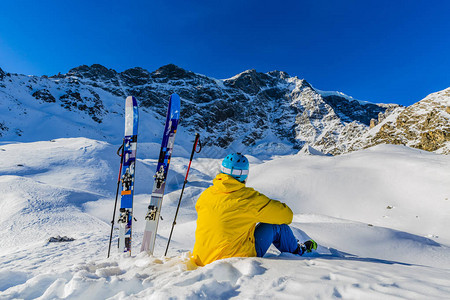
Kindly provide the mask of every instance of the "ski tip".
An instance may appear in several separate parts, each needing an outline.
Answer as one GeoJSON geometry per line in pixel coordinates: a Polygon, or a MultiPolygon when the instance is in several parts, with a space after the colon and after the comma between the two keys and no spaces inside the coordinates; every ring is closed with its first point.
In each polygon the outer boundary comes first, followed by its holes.
{"type": "Polygon", "coordinates": [[[126,99],[126,105],[129,106],[137,106],[137,101],[135,97],[133,96],[128,96],[126,99]]]}
{"type": "Polygon", "coordinates": [[[177,104],[175,103],[180,103],[180,96],[178,94],[174,93],[170,96],[170,98],[171,102],[177,104]]]}
{"type": "Polygon", "coordinates": [[[175,93],[173,93],[170,97],[171,98],[169,100],[171,112],[175,115],[171,118],[179,118],[180,107],[180,103],[181,101],[179,95],[175,93]]]}

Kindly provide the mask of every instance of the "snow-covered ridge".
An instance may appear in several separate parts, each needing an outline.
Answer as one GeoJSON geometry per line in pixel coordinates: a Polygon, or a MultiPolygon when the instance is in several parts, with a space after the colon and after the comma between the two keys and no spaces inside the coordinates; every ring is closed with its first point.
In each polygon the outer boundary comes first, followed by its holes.
{"type": "MultiPolygon", "coordinates": [[[[338,92],[325,92],[314,89],[307,81],[280,71],[261,73],[254,70],[248,70],[228,79],[218,80],[171,65],[164,66],[153,72],[138,67],[119,72],[96,64],[91,66],[79,66],[66,73],[48,77],[27,76],[0,72],[0,134],[3,139],[13,141],[30,141],[69,137],[87,137],[117,143],[121,140],[123,105],[125,97],[131,94],[138,99],[141,110],[141,133],[140,138],[148,142],[156,142],[159,137],[159,128],[163,122],[169,95],[174,92],[180,94],[182,101],[181,141],[182,145],[189,144],[193,132],[200,132],[205,139],[205,145],[218,150],[231,148],[237,151],[256,154],[265,152],[269,155],[294,154],[306,144],[322,152],[336,155],[367,147],[374,144],[391,141],[424,149],[446,153],[443,148],[449,139],[446,130],[443,135],[444,139],[431,148],[418,141],[429,136],[430,127],[422,126],[418,135],[399,138],[396,130],[389,130],[389,138],[369,140],[365,137],[373,132],[369,125],[376,120],[386,119],[399,106],[356,101],[351,97],[338,92]]],[[[424,104],[422,109],[433,110],[431,106],[424,104]]],[[[413,115],[417,110],[407,110],[413,115]]]]}
{"type": "Polygon", "coordinates": [[[323,91],[316,88],[314,88],[320,95],[325,96],[336,96],[344,98],[350,101],[358,101],[362,104],[371,103],[366,101],[357,100],[350,96],[338,91],[323,91]]]}
{"type": "Polygon", "coordinates": [[[97,65],[72,68],[68,73],[41,77],[12,74],[4,74],[0,83],[0,103],[3,113],[0,119],[0,133],[6,140],[29,141],[67,137],[82,136],[117,142],[120,138],[124,99],[128,95],[133,95],[138,99],[141,111],[142,138],[147,141],[157,141],[155,125],[163,122],[168,96],[174,92],[179,93],[183,100],[181,131],[190,132],[199,131],[211,147],[223,148],[228,147],[247,152],[267,150],[275,144],[283,151],[275,154],[294,153],[307,142],[325,152],[340,153],[346,150],[338,144],[342,132],[349,122],[356,120],[364,129],[371,118],[386,110],[381,107],[369,110],[363,107],[356,115],[353,109],[344,109],[347,104],[330,106],[307,82],[279,71],[260,73],[250,70],[224,80],[219,80],[185,70],[173,65],[164,66],[153,72],[149,72],[141,68],[135,68],[120,72],[97,65]],[[23,118],[27,119],[26,123],[22,122],[23,118]]]}

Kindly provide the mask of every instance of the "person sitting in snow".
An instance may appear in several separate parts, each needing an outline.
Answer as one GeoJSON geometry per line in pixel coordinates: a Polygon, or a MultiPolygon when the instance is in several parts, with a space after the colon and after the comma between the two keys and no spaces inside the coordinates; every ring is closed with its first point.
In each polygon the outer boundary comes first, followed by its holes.
{"type": "Polygon", "coordinates": [[[220,172],[213,181],[213,185],[205,190],[200,196],[196,204],[196,208],[198,215],[194,247],[192,257],[197,266],[203,266],[217,260],[232,257],[263,257],[273,242],[278,251],[302,255],[317,248],[316,241],[310,240],[299,244],[288,224],[292,222],[293,212],[287,205],[279,201],[270,199],[264,195],[245,185],[249,170],[249,163],[247,158],[239,152],[226,156],[221,165],[220,172]]]}

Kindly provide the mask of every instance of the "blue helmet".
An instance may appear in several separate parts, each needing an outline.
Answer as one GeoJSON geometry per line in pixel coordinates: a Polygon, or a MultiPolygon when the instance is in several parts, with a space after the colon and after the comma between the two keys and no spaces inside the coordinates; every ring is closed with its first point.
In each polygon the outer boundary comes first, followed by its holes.
{"type": "Polygon", "coordinates": [[[249,161],[245,156],[240,153],[234,153],[226,156],[223,161],[221,165],[220,169],[222,173],[230,175],[236,179],[241,182],[245,182],[247,178],[249,171],[249,161]]]}

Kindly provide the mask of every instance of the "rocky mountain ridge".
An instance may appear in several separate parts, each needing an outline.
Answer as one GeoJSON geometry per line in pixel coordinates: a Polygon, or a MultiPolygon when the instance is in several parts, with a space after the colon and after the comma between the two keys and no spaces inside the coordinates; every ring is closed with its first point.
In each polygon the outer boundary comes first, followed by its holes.
{"type": "Polygon", "coordinates": [[[446,154],[450,154],[450,88],[429,95],[422,100],[408,107],[400,107],[395,109],[388,118],[381,113],[377,121],[372,120],[371,129],[358,140],[355,141],[354,145],[355,149],[365,148],[380,144],[398,144],[434,152],[446,154]]]}
{"type": "MultiPolygon", "coordinates": [[[[118,143],[122,137],[123,127],[123,104],[126,96],[133,95],[138,99],[140,107],[140,141],[160,142],[160,127],[164,120],[169,94],[176,92],[182,97],[182,105],[180,130],[186,133],[201,132],[205,145],[213,149],[231,149],[248,153],[273,155],[295,153],[305,145],[326,153],[336,155],[386,142],[400,143],[431,151],[437,151],[448,143],[448,127],[440,127],[440,132],[433,130],[436,126],[448,120],[448,114],[438,114],[441,118],[435,122],[431,117],[428,126],[416,127],[417,134],[396,138],[402,131],[388,130],[389,126],[396,127],[404,125],[392,123],[375,126],[374,120],[388,120],[391,116],[415,114],[415,109],[404,108],[394,104],[376,104],[360,102],[337,94],[324,93],[313,88],[306,80],[293,77],[282,71],[273,71],[266,73],[248,70],[228,79],[219,80],[185,70],[174,65],[166,65],[153,72],[137,67],[120,72],[95,64],[91,66],[83,65],[70,70],[65,74],[40,77],[6,73],[0,69],[0,106],[3,112],[0,118],[0,134],[7,140],[23,141],[71,136],[84,136],[118,143]]],[[[434,104],[424,102],[419,109],[427,109],[434,104]]],[[[444,110],[450,105],[443,103],[444,110]]],[[[412,124],[402,122],[406,127],[412,124]]]]}

